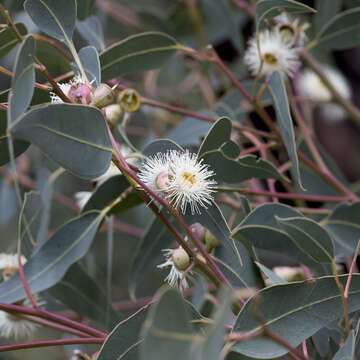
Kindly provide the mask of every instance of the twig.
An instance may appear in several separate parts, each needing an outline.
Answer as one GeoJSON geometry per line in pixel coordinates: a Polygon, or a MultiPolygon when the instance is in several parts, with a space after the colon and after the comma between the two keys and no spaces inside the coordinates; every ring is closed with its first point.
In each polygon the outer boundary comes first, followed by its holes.
{"type": "Polygon", "coordinates": [[[356,248],[355,251],[351,265],[349,270],[348,279],[345,288],[344,296],[347,300],[349,293],[349,291],[353,273],[355,268],[357,256],[358,256],[360,248],[360,240],[359,240],[356,248]]]}

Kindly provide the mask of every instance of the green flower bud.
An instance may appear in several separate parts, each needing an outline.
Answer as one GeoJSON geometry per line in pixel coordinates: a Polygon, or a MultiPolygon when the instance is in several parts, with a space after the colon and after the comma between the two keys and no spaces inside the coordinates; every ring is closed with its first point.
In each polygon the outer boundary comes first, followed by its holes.
{"type": "Polygon", "coordinates": [[[112,104],[103,108],[104,113],[107,120],[110,124],[110,125],[114,127],[119,124],[121,120],[123,115],[123,111],[120,105],[118,104],[112,104]]]}
{"type": "Polygon", "coordinates": [[[190,263],[190,258],[186,251],[181,247],[180,247],[173,251],[172,258],[172,260],[174,265],[178,270],[183,271],[187,269],[189,267],[190,263]]]}
{"type": "Polygon", "coordinates": [[[206,228],[205,237],[205,246],[207,251],[210,252],[215,248],[219,246],[221,244],[218,239],[216,239],[212,233],[208,230],[206,228]]]}
{"type": "Polygon", "coordinates": [[[93,97],[92,101],[93,105],[99,108],[102,108],[115,102],[115,98],[114,92],[111,87],[106,84],[102,83],[94,90],[93,97]]]}

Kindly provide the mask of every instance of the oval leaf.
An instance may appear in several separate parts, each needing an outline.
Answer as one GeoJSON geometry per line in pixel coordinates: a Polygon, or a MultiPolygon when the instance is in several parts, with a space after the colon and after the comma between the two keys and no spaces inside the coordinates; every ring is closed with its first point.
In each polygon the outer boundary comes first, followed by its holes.
{"type": "MultiPolygon", "coordinates": [[[[95,47],[89,46],[81,49],[78,54],[82,65],[89,81],[94,87],[98,87],[101,82],[100,64],[99,57],[98,53],[95,47]]],[[[80,74],[80,71],[75,61],[72,65],[74,73],[80,74]]]]}
{"type": "Polygon", "coordinates": [[[88,106],[69,104],[53,104],[43,107],[34,109],[27,113],[15,123],[11,130],[14,138],[30,141],[35,144],[51,158],[65,168],[78,176],[89,179],[93,179],[98,177],[105,173],[110,164],[112,153],[112,148],[103,115],[98,109],[88,106]]]}
{"type": "Polygon", "coordinates": [[[124,74],[151,70],[160,67],[167,60],[171,57],[176,50],[180,48],[176,40],[168,35],[158,32],[150,32],[133,35],[127,38],[122,41],[111,46],[101,53],[100,58],[103,82],[124,74]]]}
{"type": "Polygon", "coordinates": [[[14,121],[24,113],[29,106],[33,95],[35,79],[34,58],[36,49],[35,46],[35,39],[29,35],[23,42],[17,54],[14,67],[14,74],[12,78],[12,85],[9,96],[8,121],[9,124],[14,121]]]}
{"type": "MultiPolygon", "coordinates": [[[[33,294],[44,290],[52,286],[61,280],[68,268],[86,254],[90,246],[98,228],[103,218],[103,214],[98,212],[92,211],[72,220],[62,226],[38,251],[24,266],[24,272],[31,291],[33,294]]],[[[26,294],[18,272],[12,278],[0,284],[0,302],[11,303],[16,302],[26,297],[26,294]]]]}
{"type": "MultiPolygon", "coordinates": [[[[309,282],[303,282],[272,286],[261,291],[247,302],[238,315],[233,332],[256,332],[261,330],[261,324],[258,317],[253,313],[256,311],[261,314],[265,324],[270,330],[294,347],[296,347],[327,324],[343,316],[343,307],[340,293],[333,276],[328,276],[309,282]]],[[[287,353],[288,349],[266,337],[238,342],[231,350],[253,358],[264,359],[277,358],[287,353]]],[[[348,309],[349,313],[360,309],[360,274],[353,274],[348,301],[348,309]]],[[[348,277],[349,276],[345,275],[338,278],[345,288],[348,277]]]]}
{"type": "Polygon", "coordinates": [[[24,4],[24,8],[34,22],[40,29],[40,30],[57,39],[66,41],[69,45],[71,41],[76,18],[76,0],[67,0],[65,5],[63,1],[55,0],[26,0],[24,4]]]}
{"type": "Polygon", "coordinates": [[[299,248],[310,256],[311,258],[320,263],[330,263],[333,261],[334,253],[334,246],[331,238],[325,229],[324,229],[314,221],[303,217],[296,217],[284,219],[276,217],[277,220],[281,227],[287,232],[290,237],[299,248]]]}
{"type": "Polygon", "coordinates": [[[104,46],[103,32],[99,20],[95,16],[91,16],[85,20],[76,22],[76,28],[82,37],[86,40],[88,44],[95,47],[99,51],[103,50],[104,46]]]}
{"type": "Polygon", "coordinates": [[[290,113],[288,101],[284,83],[280,74],[277,70],[271,77],[269,83],[269,89],[273,99],[273,103],[275,108],[277,121],[282,138],[290,160],[292,164],[291,170],[293,177],[294,183],[304,190],[301,183],[298,159],[296,149],[295,137],[294,133],[293,124],[290,113]]]}
{"type": "Polygon", "coordinates": [[[319,44],[333,50],[340,50],[348,48],[353,47],[360,43],[360,25],[359,21],[360,11],[360,6],[343,12],[334,17],[326,24],[322,28],[314,41],[314,44],[319,44]]]}

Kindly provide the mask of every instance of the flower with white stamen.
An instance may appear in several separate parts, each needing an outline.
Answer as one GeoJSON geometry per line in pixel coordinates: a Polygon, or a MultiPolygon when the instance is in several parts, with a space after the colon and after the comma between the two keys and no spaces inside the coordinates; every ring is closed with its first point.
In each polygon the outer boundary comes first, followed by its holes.
{"type": "Polygon", "coordinates": [[[201,161],[203,160],[198,161],[197,155],[193,153],[176,151],[171,151],[169,154],[169,185],[167,191],[167,200],[176,208],[180,208],[184,214],[189,206],[192,214],[197,213],[201,214],[199,207],[205,208],[213,202],[213,189],[216,184],[216,181],[212,179],[215,174],[212,170],[209,170],[209,166],[201,161]]]}
{"type": "Polygon", "coordinates": [[[168,282],[170,286],[174,287],[175,286],[180,285],[180,280],[183,288],[188,288],[189,285],[185,275],[184,277],[184,272],[190,265],[190,257],[181,246],[176,249],[166,249],[162,250],[164,254],[166,261],[162,264],[156,266],[161,269],[167,267],[171,267],[170,271],[168,275],[164,281],[168,282]]]}
{"type": "Polygon", "coordinates": [[[260,54],[257,44],[256,37],[250,39],[244,58],[244,61],[253,76],[256,76],[261,66],[261,71],[260,75],[269,78],[275,71],[279,71],[283,76],[287,75],[291,77],[298,67],[299,66],[298,53],[299,49],[295,47],[293,43],[289,41],[276,29],[270,30],[267,29],[259,33],[259,42],[260,54]]]}
{"type": "MultiPolygon", "coordinates": [[[[67,83],[59,83],[58,85],[66,97],[67,97],[73,102],[83,104],[88,104],[91,99],[91,92],[85,81],[83,80],[81,76],[76,76],[67,83]]],[[[55,93],[51,92],[50,95],[51,103],[63,103],[63,100],[55,93]]]]}
{"type": "MultiPolygon", "coordinates": [[[[346,114],[345,110],[339,105],[333,102],[333,97],[327,86],[325,85],[317,74],[311,70],[307,69],[299,76],[297,87],[300,95],[314,101],[323,102],[328,104],[320,104],[319,106],[325,117],[326,118],[331,121],[340,121],[345,118],[346,114]]],[[[343,75],[335,69],[324,65],[323,70],[329,81],[337,90],[342,97],[347,100],[350,100],[352,93],[350,86],[343,75]]]]}

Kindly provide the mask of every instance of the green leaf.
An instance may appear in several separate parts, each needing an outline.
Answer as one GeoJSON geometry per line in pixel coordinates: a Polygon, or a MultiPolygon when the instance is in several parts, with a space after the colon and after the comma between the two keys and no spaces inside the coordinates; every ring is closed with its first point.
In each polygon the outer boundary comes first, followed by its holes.
{"type": "Polygon", "coordinates": [[[160,140],[156,140],[147,145],[143,151],[143,154],[148,157],[150,157],[155,155],[160,152],[165,153],[171,150],[173,150],[184,151],[182,147],[181,147],[173,141],[166,139],[162,139],[160,140]]]}
{"type": "Polygon", "coordinates": [[[194,335],[192,327],[190,323],[190,317],[184,300],[178,291],[172,289],[160,292],[159,301],[153,305],[145,322],[143,328],[141,335],[144,339],[140,346],[140,355],[139,360],[168,360],[170,356],[172,360],[178,360],[191,359],[191,351],[192,339],[194,335]]]}
{"type": "MultiPolygon", "coordinates": [[[[0,58],[7,54],[19,41],[16,37],[13,31],[10,27],[9,27],[0,31],[0,58]]],[[[15,23],[15,26],[22,36],[24,36],[27,34],[27,30],[24,24],[22,23],[15,23]]]]}
{"type": "Polygon", "coordinates": [[[275,204],[269,203],[256,207],[232,232],[232,237],[242,242],[248,247],[255,246],[256,248],[268,250],[288,256],[296,260],[301,263],[305,264],[317,272],[324,273],[324,269],[315,262],[305,253],[300,250],[286,232],[282,230],[276,220],[275,216],[282,218],[302,217],[301,214],[289,206],[281,204],[275,204]]]}
{"type": "MultiPolygon", "coordinates": [[[[9,149],[8,145],[7,126],[7,111],[0,109],[0,166],[4,165],[10,161],[9,149]]],[[[30,143],[26,141],[18,140],[13,141],[14,151],[15,158],[25,152],[30,145],[30,143]]]]}
{"type": "Polygon", "coordinates": [[[76,0],[67,0],[65,5],[63,1],[53,0],[26,0],[24,4],[24,8],[34,22],[39,28],[40,30],[53,37],[61,41],[65,41],[69,44],[71,41],[76,18],[76,0]]]}
{"type": "Polygon", "coordinates": [[[360,238],[360,201],[352,204],[339,204],[327,218],[322,221],[322,225],[326,228],[333,238],[335,247],[335,254],[344,257],[353,256],[358,242],[360,238]]]}
{"type": "MultiPolygon", "coordinates": [[[[30,289],[33,294],[44,290],[54,285],[61,280],[68,268],[86,254],[90,246],[98,228],[103,218],[103,214],[95,211],[91,211],[64,224],[38,251],[24,266],[24,272],[30,289]]],[[[18,272],[12,278],[0,284],[0,302],[13,303],[27,297],[18,272]]]]}
{"type": "MultiPolygon", "coordinates": [[[[129,292],[131,297],[135,298],[136,288],[139,282],[152,267],[154,268],[162,262],[156,263],[161,258],[161,250],[170,247],[173,240],[173,238],[167,229],[157,216],[148,228],[144,237],[139,243],[137,247],[131,263],[129,275],[129,292]]],[[[164,210],[162,211],[163,215],[169,217],[164,210]]]]}
{"type": "Polygon", "coordinates": [[[107,307],[109,305],[111,325],[112,327],[122,319],[118,312],[114,310],[110,304],[108,304],[106,296],[96,281],[89,276],[78,263],[74,263],[68,270],[63,278],[55,286],[48,290],[50,294],[70,309],[74,310],[79,315],[93,319],[101,324],[104,324],[107,317],[107,307]]]}
{"type": "Polygon", "coordinates": [[[109,360],[107,359],[118,360],[122,359],[131,360],[138,360],[139,356],[138,352],[139,346],[142,341],[139,337],[139,333],[148,313],[149,307],[147,306],[142,308],[127,319],[118,324],[107,337],[100,350],[100,353],[97,360],[109,360]]]}
{"type": "Polygon", "coordinates": [[[162,66],[173,54],[177,50],[181,47],[176,40],[168,35],[158,32],[150,32],[133,35],[117,43],[106,49],[101,53],[100,58],[103,82],[128,73],[134,73],[155,69],[162,66]]]}
{"type": "Polygon", "coordinates": [[[209,327],[205,333],[205,338],[203,342],[199,344],[195,343],[195,350],[196,356],[191,357],[199,360],[217,360],[221,358],[220,355],[222,349],[224,345],[225,327],[232,314],[230,309],[231,303],[231,299],[232,295],[231,290],[227,288],[222,290],[218,299],[219,303],[219,307],[215,309],[211,317],[215,323],[209,327]]]}
{"type": "Polygon", "coordinates": [[[12,78],[12,85],[9,96],[8,119],[9,125],[23,114],[29,106],[33,95],[35,79],[34,58],[36,49],[35,46],[35,40],[32,36],[28,36],[22,43],[16,57],[14,68],[14,74],[12,78]]]}
{"type": "MultiPolygon", "coordinates": [[[[88,46],[81,49],[78,54],[81,62],[89,81],[93,87],[98,87],[101,82],[101,76],[99,56],[96,48],[92,46],[88,46]]],[[[75,61],[72,65],[75,73],[80,74],[80,71],[75,61]]]]}
{"type": "Polygon", "coordinates": [[[110,164],[112,153],[112,148],[103,115],[98,109],[87,106],[62,103],[64,104],[51,104],[44,107],[33,109],[20,118],[12,127],[11,132],[14,138],[29,141],[36,145],[51,158],[65,168],[78,176],[89,179],[93,179],[98,177],[105,173],[110,164]]]}
{"type": "Polygon", "coordinates": [[[354,330],[352,330],[348,336],[347,340],[346,341],[343,345],[338,351],[333,358],[333,360],[351,360],[355,359],[355,337],[354,330]]]}
{"type": "Polygon", "coordinates": [[[255,263],[264,274],[270,279],[273,284],[287,284],[287,281],[286,281],[271,270],[267,268],[267,267],[256,261],[255,262],[255,263]]]}
{"type": "Polygon", "coordinates": [[[8,180],[3,176],[0,180],[0,227],[7,224],[12,218],[16,213],[18,206],[17,198],[15,190],[14,185],[8,182],[8,180]]]}
{"type": "Polygon", "coordinates": [[[342,5],[342,0],[316,0],[315,3],[315,7],[317,10],[317,12],[314,17],[314,21],[315,31],[318,33],[323,26],[328,22],[328,19],[333,19],[341,9],[342,5]]]}
{"type": "Polygon", "coordinates": [[[269,89],[271,93],[273,99],[273,103],[275,108],[278,126],[290,160],[292,164],[291,170],[293,176],[293,180],[300,188],[304,190],[301,183],[298,159],[296,151],[296,146],[293,125],[290,113],[288,101],[284,83],[280,74],[277,70],[271,77],[269,83],[269,89]]]}
{"type": "Polygon", "coordinates": [[[77,17],[78,19],[83,20],[87,18],[91,15],[94,6],[95,0],[76,0],[77,4],[77,17]]]}
{"type": "Polygon", "coordinates": [[[332,263],[334,256],[334,247],[333,242],[327,231],[314,221],[303,217],[294,217],[283,219],[276,217],[276,219],[282,228],[287,232],[290,237],[299,248],[310,256],[315,261],[321,263],[332,263]]]}
{"type": "Polygon", "coordinates": [[[316,45],[320,44],[325,47],[332,50],[340,50],[348,48],[353,47],[360,43],[360,30],[359,32],[360,25],[358,20],[360,12],[360,6],[343,12],[334,17],[326,24],[322,28],[317,35],[313,42],[316,45]]]}
{"type": "MultiPolygon", "coordinates": [[[[326,276],[310,282],[297,282],[284,285],[277,285],[261,290],[258,295],[251,298],[240,311],[234,326],[233,331],[255,332],[261,330],[259,319],[253,312],[256,311],[261,314],[266,326],[273,332],[292,346],[296,347],[323,327],[330,322],[338,319],[343,316],[343,307],[340,293],[333,276],[326,276]]],[[[232,350],[250,357],[260,359],[269,359],[282,356],[287,353],[288,349],[266,337],[242,341],[234,345],[232,350]]],[[[360,309],[360,274],[353,274],[348,301],[348,309],[349,313],[360,309]]],[[[348,277],[349,276],[345,275],[338,278],[345,288],[348,277]]]]}
{"type": "Polygon", "coordinates": [[[231,132],[231,121],[227,118],[220,118],[211,128],[200,147],[198,154],[199,159],[203,159],[205,163],[209,165],[215,173],[215,178],[219,181],[223,181],[227,183],[236,183],[253,178],[272,178],[279,179],[283,177],[271,163],[265,160],[260,159],[253,155],[247,155],[239,157],[240,151],[238,145],[230,140],[231,132]]]}
{"type": "Polygon", "coordinates": [[[113,176],[96,188],[91,197],[86,204],[82,212],[85,212],[91,210],[102,210],[113,202],[118,197],[122,196],[122,200],[107,213],[106,215],[117,214],[130,208],[138,205],[142,203],[142,200],[136,192],[132,190],[128,195],[125,191],[129,189],[130,185],[126,178],[122,175],[113,176]]]}
{"type": "Polygon", "coordinates": [[[95,47],[99,51],[103,50],[104,46],[103,32],[99,20],[95,16],[91,16],[85,20],[76,22],[76,28],[82,37],[86,40],[88,44],[95,47]]]}
{"type": "Polygon", "coordinates": [[[266,21],[280,14],[280,12],[284,10],[288,13],[295,14],[314,12],[317,12],[310,7],[299,2],[292,0],[263,0],[257,2],[256,7],[256,22],[258,31],[263,29],[266,25],[266,21]]]}

